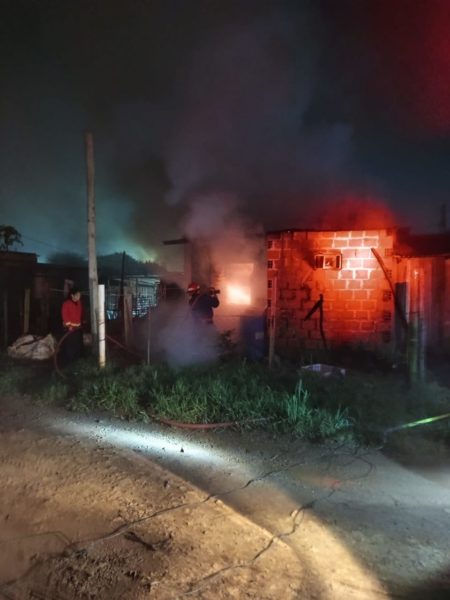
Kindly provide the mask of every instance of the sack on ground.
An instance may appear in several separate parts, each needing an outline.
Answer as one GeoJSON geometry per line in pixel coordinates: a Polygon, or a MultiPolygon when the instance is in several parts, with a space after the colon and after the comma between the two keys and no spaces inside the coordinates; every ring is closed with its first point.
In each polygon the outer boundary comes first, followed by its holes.
{"type": "Polygon", "coordinates": [[[7,352],[10,357],[15,358],[38,360],[46,360],[52,357],[55,351],[56,345],[56,339],[50,334],[46,335],[48,336],[42,337],[31,335],[26,335],[19,338],[10,346],[8,348],[7,352]]]}

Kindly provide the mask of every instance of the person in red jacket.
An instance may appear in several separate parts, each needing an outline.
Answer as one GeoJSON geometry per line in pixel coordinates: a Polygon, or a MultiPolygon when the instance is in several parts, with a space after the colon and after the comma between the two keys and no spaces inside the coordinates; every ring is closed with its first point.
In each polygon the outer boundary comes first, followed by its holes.
{"type": "Polygon", "coordinates": [[[67,299],[62,303],[62,318],[65,337],[63,347],[63,357],[69,362],[81,357],[83,352],[83,338],[82,325],[83,309],[81,301],[81,294],[76,288],[72,288],[67,299]]]}

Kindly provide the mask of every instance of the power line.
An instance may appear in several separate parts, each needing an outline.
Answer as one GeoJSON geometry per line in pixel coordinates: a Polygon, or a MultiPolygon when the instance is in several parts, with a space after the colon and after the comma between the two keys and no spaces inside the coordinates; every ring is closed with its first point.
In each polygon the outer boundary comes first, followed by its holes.
{"type": "Polygon", "coordinates": [[[65,253],[72,253],[76,254],[76,252],[71,251],[67,249],[64,249],[60,247],[50,243],[39,240],[36,239],[22,234],[21,237],[24,239],[43,245],[50,247],[65,253]]]}
{"type": "MultiPolygon", "coordinates": [[[[72,251],[65,249],[62,248],[53,244],[36,239],[26,235],[20,232],[21,238],[31,241],[35,243],[43,245],[52,248],[61,252],[73,254],[77,254],[77,252],[72,251]]],[[[14,221],[14,219],[5,219],[8,221],[14,221]]],[[[10,216],[12,215],[8,215],[6,216],[10,216]]]]}

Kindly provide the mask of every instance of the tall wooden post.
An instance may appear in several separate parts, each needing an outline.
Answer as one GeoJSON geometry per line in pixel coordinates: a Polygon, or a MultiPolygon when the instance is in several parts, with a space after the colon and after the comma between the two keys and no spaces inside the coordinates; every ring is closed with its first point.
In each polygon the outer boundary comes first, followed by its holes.
{"type": "Polygon", "coordinates": [[[127,347],[131,345],[132,329],[133,325],[132,316],[132,293],[130,287],[124,287],[124,300],[123,304],[124,320],[124,340],[127,347]]]}
{"type": "Polygon", "coordinates": [[[5,348],[8,346],[9,337],[8,324],[9,326],[8,315],[8,292],[6,286],[3,292],[3,344],[5,348]]]}
{"type": "Polygon", "coordinates": [[[105,285],[98,285],[98,312],[99,316],[98,327],[98,337],[99,345],[98,349],[99,367],[104,369],[106,362],[105,323],[105,285]]]}
{"type": "Polygon", "coordinates": [[[271,304],[269,314],[269,322],[268,326],[269,336],[269,350],[268,361],[269,369],[271,369],[273,365],[274,358],[275,352],[275,345],[277,321],[277,307],[278,291],[277,287],[278,283],[277,281],[277,277],[274,277],[272,281],[272,285],[271,304]]]}
{"type": "Polygon", "coordinates": [[[147,320],[147,358],[146,362],[148,366],[149,365],[151,361],[150,359],[151,355],[151,308],[149,305],[148,309],[147,320]]]}
{"type": "Polygon", "coordinates": [[[30,304],[31,290],[32,289],[29,288],[25,289],[24,298],[24,311],[23,330],[23,334],[27,334],[29,330],[30,314],[30,304]]]}
{"type": "Polygon", "coordinates": [[[96,245],[96,225],[95,202],[95,176],[94,153],[94,140],[92,132],[86,132],[84,137],[85,141],[87,172],[87,221],[88,255],[89,287],[91,314],[91,330],[93,341],[93,347],[97,352],[98,326],[98,290],[97,292],[98,283],[96,245]]]}
{"type": "Polygon", "coordinates": [[[418,380],[419,352],[420,341],[419,336],[419,272],[417,268],[413,268],[412,270],[410,286],[410,302],[409,325],[408,356],[408,363],[409,379],[411,384],[416,384],[418,380]]]}
{"type": "Polygon", "coordinates": [[[418,337],[419,341],[418,360],[418,371],[419,379],[422,383],[425,382],[426,376],[426,326],[425,303],[425,272],[424,268],[419,268],[418,287],[418,337]]]}
{"type": "Polygon", "coordinates": [[[125,319],[124,296],[124,289],[125,271],[125,267],[126,253],[124,250],[122,254],[121,272],[120,285],[118,303],[118,309],[119,313],[122,332],[124,340],[126,336],[125,329],[126,325],[125,324],[125,319]]]}

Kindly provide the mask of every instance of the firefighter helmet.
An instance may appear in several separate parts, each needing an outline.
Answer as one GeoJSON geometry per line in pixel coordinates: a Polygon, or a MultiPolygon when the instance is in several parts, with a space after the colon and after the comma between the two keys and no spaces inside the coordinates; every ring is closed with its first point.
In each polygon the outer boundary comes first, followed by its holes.
{"type": "Polygon", "coordinates": [[[187,290],[188,293],[194,293],[200,290],[200,285],[196,282],[191,282],[188,287],[187,290]]]}

